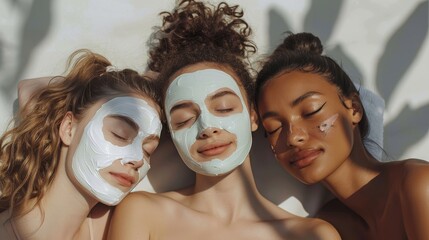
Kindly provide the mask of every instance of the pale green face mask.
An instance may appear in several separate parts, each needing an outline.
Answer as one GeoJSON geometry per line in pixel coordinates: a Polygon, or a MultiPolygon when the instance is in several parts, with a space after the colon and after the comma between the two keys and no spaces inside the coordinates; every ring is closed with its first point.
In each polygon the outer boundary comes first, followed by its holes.
{"type": "Polygon", "coordinates": [[[250,151],[252,143],[252,135],[249,111],[246,106],[245,101],[235,80],[229,75],[222,71],[214,69],[205,69],[183,74],[174,79],[166,91],[165,110],[172,138],[175,145],[181,157],[187,166],[194,171],[203,175],[214,176],[228,173],[243,163],[250,151]],[[231,155],[224,159],[213,158],[209,161],[199,162],[190,154],[190,148],[195,142],[200,133],[208,128],[217,128],[235,135],[237,140],[237,148],[231,155]],[[227,88],[235,93],[240,99],[243,111],[222,117],[213,115],[207,107],[205,101],[210,94],[212,94],[222,88],[227,88]],[[171,123],[171,116],[170,111],[176,104],[184,101],[190,101],[198,106],[200,111],[194,123],[189,127],[177,130],[173,130],[171,123]]]}

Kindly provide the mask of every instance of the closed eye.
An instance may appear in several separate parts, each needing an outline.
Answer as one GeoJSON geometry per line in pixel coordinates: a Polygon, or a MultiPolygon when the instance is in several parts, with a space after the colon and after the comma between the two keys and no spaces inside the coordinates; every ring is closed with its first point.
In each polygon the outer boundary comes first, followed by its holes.
{"type": "Polygon", "coordinates": [[[222,113],[226,113],[234,111],[233,110],[233,108],[228,108],[224,109],[216,109],[217,112],[222,113]]]}
{"type": "Polygon", "coordinates": [[[323,105],[316,110],[312,112],[305,114],[304,113],[304,117],[309,117],[316,114],[317,113],[322,110],[326,103],[326,101],[323,105]]]}
{"type": "Polygon", "coordinates": [[[130,141],[128,138],[124,137],[123,137],[119,135],[114,132],[111,132],[113,135],[114,136],[119,139],[123,141],[127,141],[126,142],[130,141]]]}
{"type": "Polygon", "coordinates": [[[190,118],[185,120],[181,122],[179,122],[175,124],[177,129],[178,128],[179,128],[185,125],[194,118],[192,117],[190,118]]]}
{"type": "Polygon", "coordinates": [[[266,131],[267,134],[270,135],[274,134],[276,132],[282,128],[282,126],[279,126],[279,127],[275,129],[270,131],[266,131]]]}

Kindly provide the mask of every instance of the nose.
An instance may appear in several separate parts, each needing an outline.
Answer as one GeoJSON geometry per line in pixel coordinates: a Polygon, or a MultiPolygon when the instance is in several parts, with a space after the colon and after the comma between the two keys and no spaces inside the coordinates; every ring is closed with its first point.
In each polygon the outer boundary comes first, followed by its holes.
{"type": "Polygon", "coordinates": [[[210,128],[206,128],[202,130],[201,130],[198,137],[201,139],[203,139],[211,137],[214,135],[218,134],[220,131],[220,129],[213,127],[208,127],[210,128]]]}
{"type": "Polygon", "coordinates": [[[130,167],[136,170],[137,170],[141,167],[142,167],[144,163],[143,160],[138,160],[140,161],[131,161],[126,163],[126,165],[132,166],[130,167]]]}
{"type": "Polygon", "coordinates": [[[211,115],[206,111],[202,110],[199,117],[198,118],[197,122],[198,126],[198,138],[203,139],[208,138],[220,132],[220,129],[216,127],[213,127],[214,125],[213,121],[212,123],[211,115]]]}
{"type": "Polygon", "coordinates": [[[285,134],[287,135],[286,137],[287,145],[290,147],[296,147],[304,144],[308,137],[307,131],[303,128],[302,127],[290,124],[289,127],[288,132],[285,134]]]}

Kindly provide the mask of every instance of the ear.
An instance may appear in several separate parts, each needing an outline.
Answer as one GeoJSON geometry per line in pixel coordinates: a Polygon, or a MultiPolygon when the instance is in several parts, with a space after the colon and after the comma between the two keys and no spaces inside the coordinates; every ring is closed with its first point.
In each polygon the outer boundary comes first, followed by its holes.
{"type": "Polygon", "coordinates": [[[356,126],[362,119],[364,110],[360,99],[358,94],[353,94],[351,98],[347,98],[345,101],[346,106],[348,107],[351,119],[354,126],[356,126]]]}
{"type": "Polygon", "coordinates": [[[252,132],[256,131],[258,128],[258,116],[253,106],[252,108],[251,106],[250,110],[250,114],[251,128],[252,132]]]}
{"type": "Polygon", "coordinates": [[[74,134],[74,121],[76,121],[72,112],[70,112],[70,111],[66,113],[60,125],[59,132],[60,138],[64,145],[69,146],[72,141],[74,134]]]}

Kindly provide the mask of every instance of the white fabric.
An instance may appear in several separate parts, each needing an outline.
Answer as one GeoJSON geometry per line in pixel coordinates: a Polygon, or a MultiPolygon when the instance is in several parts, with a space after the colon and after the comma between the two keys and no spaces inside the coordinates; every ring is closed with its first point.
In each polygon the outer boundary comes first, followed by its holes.
{"type": "Polygon", "coordinates": [[[378,160],[382,160],[383,156],[383,132],[383,125],[385,104],[384,99],[378,95],[364,87],[359,85],[355,84],[359,91],[361,100],[368,118],[369,125],[369,129],[368,134],[364,141],[365,146],[370,153],[378,160]]]}

